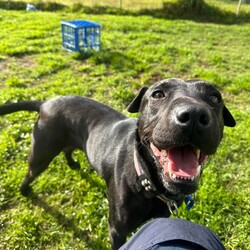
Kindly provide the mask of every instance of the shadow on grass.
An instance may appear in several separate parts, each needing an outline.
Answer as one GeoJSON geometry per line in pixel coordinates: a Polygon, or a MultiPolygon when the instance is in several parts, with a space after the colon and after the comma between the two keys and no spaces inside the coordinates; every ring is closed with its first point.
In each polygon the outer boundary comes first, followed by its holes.
{"type": "Polygon", "coordinates": [[[34,193],[32,192],[31,196],[30,197],[31,200],[33,205],[42,208],[45,212],[49,214],[56,219],[57,223],[67,230],[73,232],[74,237],[85,242],[91,250],[92,249],[102,249],[102,247],[99,242],[94,240],[88,235],[88,231],[80,229],[75,223],[73,219],[68,218],[63,214],[56,208],[50,205],[44,200],[34,193]]]}
{"type": "MultiPolygon", "coordinates": [[[[233,24],[248,23],[250,22],[250,14],[242,12],[239,16],[236,16],[236,12],[226,11],[228,10],[223,10],[215,6],[210,5],[203,1],[202,4],[195,5],[189,4],[187,0],[178,0],[180,1],[169,3],[163,3],[163,7],[159,9],[143,9],[135,11],[119,9],[119,8],[104,7],[102,6],[88,7],[78,4],[75,10],[90,14],[104,14],[123,15],[138,16],[142,15],[151,16],[157,18],[167,19],[172,20],[189,20],[197,22],[202,22],[222,24],[231,25],[233,24]]],[[[74,6],[72,10],[74,12],[74,6]]]]}
{"type": "MultiPolygon", "coordinates": [[[[178,0],[174,2],[167,3],[163,1],[163,7],[160,9],[152,9],[128,10],[118,8],[114,7],[102,6],[95,6],[91,7],[85,6],[81,4],[76,4],[69,6],[53,2],[40,2],[36,4],[36,9],[44,11],[53,11],[64,10],[74,12],[81,12],[89,14],[102,14],[125,15],[138,16],[142,15],[146,15],[158,18],[171,19],[177,19],[192,20],[198,22],[206,22],[224,24],[229,24],[250,23],[250,14],[242,12],[239,16],[236,16],[236,7],[234,12],[223,10],[215,6],[207,4],[205,0],[196,1],[178,0]]],[[[0,8],[10,10],[25,10],[27,3],[22,1],[0,1],[0,8]]]]}
{"type": "Polygon", "coordinates": [[[83,61],[87,59],[91,60],[95,65],[105,64],[106,66],[121,72],[134,69],[136,67],[133,65],[137,65],[140,63],[135,58],[129,57],[117,51],[111,51],[108,49],[103,48],[101,51],[97,51],[91,50],[87,52],[77,52],[73,54],[73,58],[80,61],[83,61]]]}
{"type": "MultiPolygon", "coordinates": [[[[205,1],[201,0],[196,4],[192,3],[196,1],[179,0],[171,3],[163,3],[163,8],[157,11],[149,10],[146,9],[139,11],[139,13],[153,16],[154,17],[172,19],[177,19],[190,20],[198,22],[206,22],[211,23],[226,24],[231,25],[229,24],[250,23],[250,14],[242,12],[238,17],[235,12],[228,11],[206,3],[205,1]]],[[[236,7],[235,10],[236,11],[236,7]]]]}

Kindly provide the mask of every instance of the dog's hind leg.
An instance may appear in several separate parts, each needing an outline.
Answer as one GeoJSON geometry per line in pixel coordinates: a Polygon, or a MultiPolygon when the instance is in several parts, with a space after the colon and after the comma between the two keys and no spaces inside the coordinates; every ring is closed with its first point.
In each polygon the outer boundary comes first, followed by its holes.
{"type": "Polygon", "coordinates": [[[33,149],[30,153],[28,170],[25,177],[20,189],[23,196],[28,196],[30,193],[32,189],[31,189],[30,185],[42,172],[46,170],[53,158],[60,153],[60,150],[51,150],[47,149],[41,152],[39,148],[39,154],[37,154],[36,149],[33,149]]]}
{"type": "Polygon", "coordinates": [[[48,165],[46,164],[41,165],[41,163],[39,166],[33,165],[29,165],[28,170],[25,177],[20,189],[21,193],[23,196],[27,196],[31,193],[32,189],[30,186],[30,185],[36,178],[37,177],[46,169],[48,165]]]}
{"type": "Polygon", "coordinates": [[[76,169],[80,169],[80,164],[72,158],[72,154],[74,150],[73,148],[66,148],[63,150],[68,164],[70,168],[74,170],[76,169]]]}
{"type": "Polygon", "coordinates": [[[53,134],[48,131],[41,131],[35,126],[33,133],[33,137],[31,150],[29,156],[29,163],[28,170],[25,177],[20,189],[23,196],[28,196],[32,189],[31,189],[30,185],[42,172],[46,170],[48,166],[55,156],[56,156],[62,151],[64,147],[62,139],[53,135],[53,134]]]}

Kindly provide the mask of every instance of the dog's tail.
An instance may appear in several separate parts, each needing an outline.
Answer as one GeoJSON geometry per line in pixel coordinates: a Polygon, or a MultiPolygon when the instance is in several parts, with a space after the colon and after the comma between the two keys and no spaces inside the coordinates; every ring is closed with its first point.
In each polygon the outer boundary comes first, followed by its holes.
{"type": "Polygon", "coordinates": [[[3,115],[13,113],[19,111],[33,111],[40,112],[40,108],[44,101],[22,101],[20,102],[7,104],[0,106],[0,115],[3,115]]]}

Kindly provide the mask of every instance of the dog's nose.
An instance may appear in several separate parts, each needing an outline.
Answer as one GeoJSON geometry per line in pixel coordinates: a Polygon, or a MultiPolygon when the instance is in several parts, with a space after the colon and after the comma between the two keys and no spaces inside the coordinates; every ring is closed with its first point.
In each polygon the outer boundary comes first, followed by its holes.
{"type": "Polygon", "coordinates": [[[208,113],[205,109],[198,107],[180,107],[175,111],[176,115],[176,121],[178,124],[179,125],[185,127],[197,127],[201,129],[202,129],[206,128],[209,124],[210,122],[210,118],[208,113]]]}

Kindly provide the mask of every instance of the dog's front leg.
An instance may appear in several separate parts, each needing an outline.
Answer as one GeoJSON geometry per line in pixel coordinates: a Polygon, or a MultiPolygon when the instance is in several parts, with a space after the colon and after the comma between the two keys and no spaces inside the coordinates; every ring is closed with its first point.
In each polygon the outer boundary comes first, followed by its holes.
{"type": "Polygon", "coordinates": [[[126,212],[122,213],[121,209],[119,205],[119,200],[116,199],[116,191],[109,187],[109,232],[111,245],[113,250],[116,250],[120,248],[126,241],[126,237],[128,233],[127,231],[126,224],[126,212]],[[124,214],[123,218],[120,214],[124,214]]]}
{"type": "Polygon", "coordinates": [[[126,235],[124,231],[120,228],[118,229],[113,226],[110,225],[110,222],[109,224],[109,229],[110,239],[111,245],[113,250],[118,250],[126,241],[126,235]]]}

